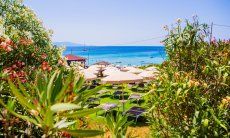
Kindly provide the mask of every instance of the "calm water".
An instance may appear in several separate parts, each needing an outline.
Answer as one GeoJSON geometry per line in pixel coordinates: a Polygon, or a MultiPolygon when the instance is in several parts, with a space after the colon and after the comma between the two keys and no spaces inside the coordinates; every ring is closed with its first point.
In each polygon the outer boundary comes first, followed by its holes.
{"type": "Polygon", "coordinates": [[[162,63],[166,58],[166,54],[163,46],[87,46],[85,47],[81,46],[77,46],[75,47],[66,47],[66,49],[63,54],[64,56],[68,54],[72,54],[84,57],[88,59],[87,64],[91,65],[97,62],[98,61],[107,61],[114,64],[121,65],[144,65],[154,63],[162,63]]]}

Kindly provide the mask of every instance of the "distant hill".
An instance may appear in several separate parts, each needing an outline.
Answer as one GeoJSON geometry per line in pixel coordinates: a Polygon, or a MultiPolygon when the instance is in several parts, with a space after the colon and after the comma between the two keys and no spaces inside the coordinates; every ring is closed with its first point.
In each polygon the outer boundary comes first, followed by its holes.
{"type": "Polygon", "coordinates": [[[75,43],[71,42],[53,42],[54,45],[61,46],[84,46],[84,44],[75,43]]]}

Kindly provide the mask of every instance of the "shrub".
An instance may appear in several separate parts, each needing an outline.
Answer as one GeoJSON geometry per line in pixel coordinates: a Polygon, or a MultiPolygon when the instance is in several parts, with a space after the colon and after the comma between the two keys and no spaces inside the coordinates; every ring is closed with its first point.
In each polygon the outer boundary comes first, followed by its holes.
{"type": "MultiPolygon", "coordinates": [[[[0,104],[8,110],[3,112],[8,112],[14,116],[14,118],[17,118],[18,122],[22,119],[28,124],[29,123],[34,129],[27,128],[24,135],[31,136],[42,137],[40,136],[46,137],[70,135],[75,136],[94,136],[102,133],[101,131],[93,130],[79,130],[75,124],[78,120],[80,118],[85,116],[96,112],[100,110],[100,108],[96,108],[88,109],[84,108],[84,104],[87,99],[94,94],[99,90],[100,90],[101,86],[91,90],[87,90],[83,87],[84,81],[82,77],[77,75],[72,71],[66,75],[63,71],[57,70],[51,73],[37,72],[36,75],[35,80],[30,83],[22,84],[19,80],[15,85],[9,78],[9,85],[11,92],[12,100],[8,100],[7,106],[1,98],[0,100],[0,104]],[[19,105],[13,104],[15,103],[19,103],[19,105]],[[37,131],[41,133],[36,134],[37,131]]],[[[4,118],[3,125],[5,129],[4,129],[3,133],[6,132],[4,135],[12,137],[15,133],[12,133],[11,128],[15,124],[8,124],[6,118],[4,118]]],[[[16,133],[17,134],[20,135],[20,131],[19,133],[16,129],[16,133]]]]}
{"type": "Polygon", "coordinates": [[[25,6],[18,0],[0,0],[0,61],[0,70],[8,74],[13,78],[19,78],[23,82],[27,81],[32,71],[38,68],[49,71],[55,68],[59,67],[63,65],[63,61],[61,59],[61,53],[60,49],[53,47],[50,37],[51,36],[50,31],[47,31],[43,26],[40,20],[36,16],[34,12],[25,6]]]}
{"type": "Polygon", "coordinates": [[[208,26],[205,24],[200,24],[196,18],[191,22],[187,20],[184,28],[181,22],[178,22],[176,27],[169,30],[169,34],[164,41],[169,60],[163,63],[161,67],[161,74],[154,83],[153,90],[154,91],[150,97],[150,119],[153,135],[165,137],[179,136],[216,137],[229,137],[229,126],[230,88],[230,68],[229,64],[230,56],[230,41],[213,39],[211,43],[206,42],[208,35],[208,26]]]}

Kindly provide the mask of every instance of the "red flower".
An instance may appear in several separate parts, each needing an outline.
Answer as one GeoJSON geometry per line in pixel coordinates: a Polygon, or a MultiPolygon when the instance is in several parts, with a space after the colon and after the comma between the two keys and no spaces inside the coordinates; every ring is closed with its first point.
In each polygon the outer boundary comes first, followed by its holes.
{"type": "Polygon", "coordinates": [[[21,38],[19,43],[22,45],[23,45],[27,46],[32,44],[34,42],[30,39],[21,38]]]}
{"type": "Polygon", "coordinates": [[[46,59],[47,57],[47,56],[44,52],[41,56],[42,59],[46,59]]]}
{"type": "Polygon", "coordinates": [[[51,71],[52,70],[52,66],[51,68],[49,64],[48,63],[48,62],[43,62],[41,67],[43,71],[44,70],[45,71],[46,70],[51,71]]]}

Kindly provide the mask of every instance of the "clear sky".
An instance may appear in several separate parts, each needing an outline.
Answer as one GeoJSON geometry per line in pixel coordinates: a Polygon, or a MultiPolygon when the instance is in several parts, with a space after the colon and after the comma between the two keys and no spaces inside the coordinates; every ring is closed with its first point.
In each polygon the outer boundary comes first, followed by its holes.
{"type": "MultiPolygon", "coordinates": [[[[46,27],[54,31],[53,41],[68,41],[78,43],[84,43],[94,45],[119,45],[117,44],[126,45],[161,45],[159,39],[141,42],[134,42],[136,41],[143,40],[164,35],[165,31],[161,28],[165,25],[170,25],[175,22],[177,18],[185,19],[186,18],[191,19],[194,14],[198,15],[201,22],[205,22],[209,24],[212,22],[219,24],[230,25],[230,0],[24,0],[24,3],[35,11],[46,27]]],[[[230,28],[226,27],[219,27],[215,26],[213,30],[214,36],[225,38],[230,38],[230,28]]]]}

